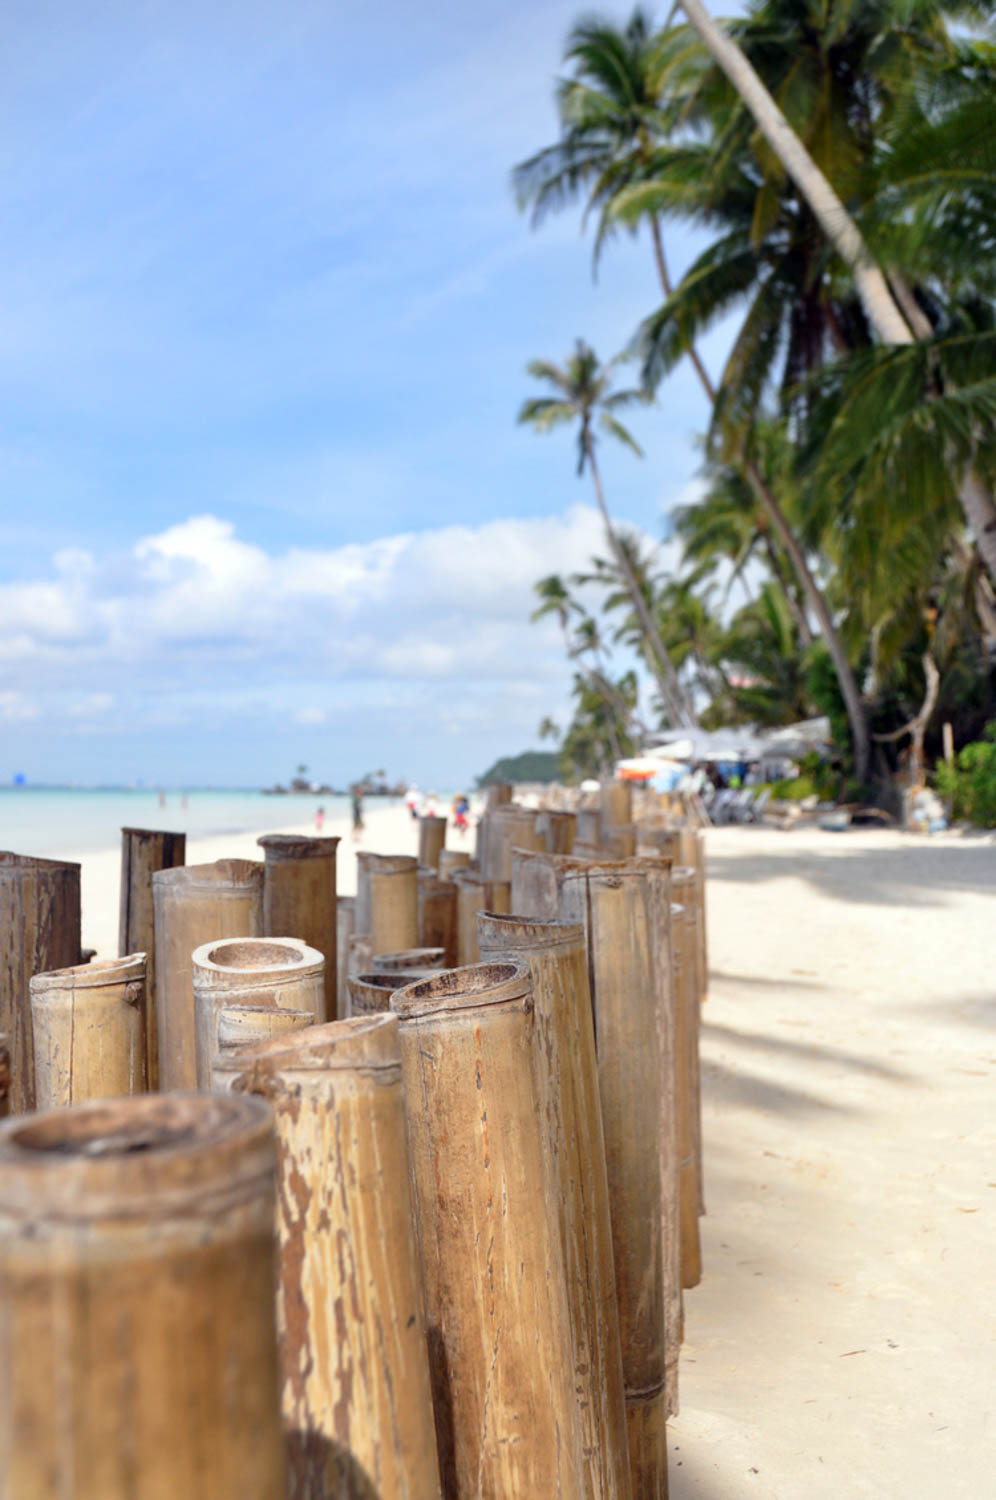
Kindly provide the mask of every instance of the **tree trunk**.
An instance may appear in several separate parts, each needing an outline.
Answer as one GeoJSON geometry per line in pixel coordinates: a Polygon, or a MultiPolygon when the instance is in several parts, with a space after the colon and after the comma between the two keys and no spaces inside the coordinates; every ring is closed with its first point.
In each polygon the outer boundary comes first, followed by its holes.
{"type": "Polygon", "coordinates": [[[211,1074],[219,1049],[219,1015],[228,1006],[245,1004],[306,1012],[317,1020],[323,1012],[325,1003],[325,962],[321,953],[295,938],[238,938],[203,943],[191,956],[195,1018],[196,1088],[207,1091],[211,1086],[211,1074]]]}
{"type": "Polygon", "coordinates": [[[230,1056],[214,1073],[215,1086],[265,1099],[276,1116],[280,1166],[277,1322],[283,1382],[282,1404],[288,1451],[288,1500],[372,1500],[438,1499],[440,1493],[421,1295],[414,1239],[396,1018],[387,1016],[316,1027],[230,1056]]]}
{"type": "Polygon", "coordinates": [[[10,1500],[284,1500],[286,1459],[281,1429],[275,1319],[275,1147],[270,1112],[256,1100],[146,1094],[8,1121],[0,1132],[0,1389],[4,1391],[2,1485],[10,1500]]]}
{"type": "MultiPolygon", "coordinates": [[[[886,277],[875,262],[856,225],[833,188],[809,154],[746,57],[732,39],[716,23],[700,0],[679,0],[691,23],[721,70],[727,75],[831,243],[851,272],[869,322],[884,345],[904,345],[914,342],[914,336],[891,292],[886,277]]],[[[973,469],[960,479],[959,498],[990,576],[996,581],[996,501],[973,469]]]]}
{"type": "Polygon", "coordinates": [[[477,917],[479,946],[482,961],[527,963],[531,970],[538,1042],[533,1054],[540,1094],[540,1113],[559,1212],[573,1342],[574,1382],[580,1403],[583,1448],[587,1470],[583,1495],[615,1500],[632,1496],[630,1475],[618,1311],[616,1302],[610,1214],[586,946],[583,926],[563,922],[538,923],[516,916],[482,914],[477,917]]]}
{"type": "Polygon", "coordinates": [[[465,1500],[487,1497],[586,1497],[582,1447],[559,1216],[541,1131],[541,1096],[534,1073],[538,1041],[529,967],[523,964],[495,963],[448,971],[397,992],[392,1005],[400,1020],[402,1066],[443,1493],[465,1500]]]}
{"type": "Polygon", "coordinates": [[[303,837],[270,833],[256,840],[264,852],[263,932],[265,936],[298,939],[325,956],[324,997],[316,1018],[317,1024],[337,1019],[337,919],[336,864],[338,837],[303,837]]]}
{"type": "Polygon", "coordinates": [[[30,982],[36,1108],[47,1109],[100,1099],[139,1094],[146,1090],[145,989],[146,955],[139,953],[117,959],[93,962],[33,976],[30,982]]]}
{"type": "Polygon", "coordinates": [[[122,827],[122,855],[118,952],[121,957],[144,952],[146,959],[144,1034],[147,1056],[146,1065],[147,1087],[153,1092],[159,1089],[158,1036],[156,997],[155,930],[152,876],[157,871],[185,864],[186,834],[122,827]]]}

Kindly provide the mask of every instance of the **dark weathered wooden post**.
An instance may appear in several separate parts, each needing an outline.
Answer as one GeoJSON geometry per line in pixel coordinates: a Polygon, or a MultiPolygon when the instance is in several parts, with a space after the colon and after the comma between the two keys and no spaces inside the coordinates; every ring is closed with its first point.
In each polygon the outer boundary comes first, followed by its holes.
{"type": "Polygon", "coordinates": [[[268,834],[256,840],[264,852],[263,936],[299,939],[323,955],[325,961],[323,1002],[317,1019],[321,1022],[337,1019],[337,929],[336,854],[339,841],[337,837],[302,837],[280,834],[268,834]]]}
{"type": "Polygon", "coordinates": [[[186,852],[186,835],[182,833],[130,828],[122,828],[122,855],[118,952],[121,957],[144,952],[146,960],[144,1003],[144,1026],[147,1086],[152,1092],[159,1088],[153,876],[158,871],[184,865],[186,852]]]}

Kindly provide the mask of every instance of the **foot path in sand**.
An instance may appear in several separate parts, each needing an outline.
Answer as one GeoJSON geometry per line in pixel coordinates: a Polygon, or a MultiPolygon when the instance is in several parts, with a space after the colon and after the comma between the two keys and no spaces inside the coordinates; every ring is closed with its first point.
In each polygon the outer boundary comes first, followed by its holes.
{"type": "Polygon", "coordinates": [[[670,1428],[671,1500],[862,1500],[982,1500],[996,1491],[996,841],[945,834],[932,840],[883,832],[778,831],[746,828],[708,832],[711,995],[704,1009],[702,1039],[707,1215],[702,1221],[705,1272],[701,1286],[686,1294],[686,1339],[681,1362],[681,1412],[670,1428]]]}

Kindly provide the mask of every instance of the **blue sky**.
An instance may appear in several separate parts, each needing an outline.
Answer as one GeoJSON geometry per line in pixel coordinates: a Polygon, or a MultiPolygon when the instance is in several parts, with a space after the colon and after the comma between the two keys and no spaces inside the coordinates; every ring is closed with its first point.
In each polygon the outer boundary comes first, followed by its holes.
{"type": "MultiPolygon", "coordinates": [[[[514,423],[532,356],[562,357],[581,334],[606,356],[617,351],[657,300],[647,244],[625,240],[608,248],[597,284],[573,213],[531,231],[508,189],[511,165],[557,136],[551,86],[577,5],[556,3],[351,7],[297,0],[202,4],[160,0],[69,5],[13,0],[0,15],[7,84],[0,102],[0,282],[6,294],[0,337],[0,778],[257,783],[285,775],[299,759],[339,783],[375,764],[436,784],[466,780],[497,754],[530,746],[543,713],[563,714],[568,675],[554,630],[528,625],[533,579],[581,565],[601,544],[586,482],[575,479],[568,435],[539,438],[514,423]]],[[[660,538],[668,508],[688,493],[705,406],[691,373],[681,370],[633,422],[647,459],[604,451],[605,482],[616,514],[660,538]]],[[[695,245],[678,231],[668,245],[679,271],[695,245]]],[[[704,351],[718,369],[722,333],[704,351]]]]}

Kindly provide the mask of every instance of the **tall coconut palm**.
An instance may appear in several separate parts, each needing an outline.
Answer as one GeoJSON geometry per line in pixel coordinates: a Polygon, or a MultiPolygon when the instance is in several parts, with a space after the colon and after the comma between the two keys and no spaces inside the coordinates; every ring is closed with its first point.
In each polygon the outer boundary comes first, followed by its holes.
{"type": "MultiPolygon", "coordinates": [[[[914,332],[855,221],[786,118],[746,56],[731,37],[713,19],[700,0],[678,0],[694,28],[746,106],[775,155],[797,187],[827,239],[851,273],[871,326],[884,344],[900,346],[914,342],[914,332]]],[[[958,497],[990,575],[996,580],[996,501],[983,480],[970,467],[961,478],[958,497]]]]}
{"type": "Polygon", "coordinates": [[[528,364],[528,373],[552,388],[555,394],[524,400],[517,418],[542,434],[566,423],[577,425],[578,475],[589,470],[609,549],[625,581],[640,624],[642,653],[656,683],[662,700],[674,724],[692,727],[695,723],[694,711],[686,699],[672,663],[662,643],[657,625],[635,578],[608,510],[596,455],[596,425],[640,457],[643,451],[615,413],[621,408],[646,399],[642,391],[631,389],[612,391],[613,361],[602,368],[594,351],[581,339],[563,365],[539,359],[528,364]]]}
{"type": "MultiPolygon", "coordinates": [[[[686,93],[693,94],[704,64],[683,29],[655,33],[646,13],[637,7],[624,29],[598,19],[584,19],[570,32],[564,60],[574,65],[574,78],[562,81],[557,90],[561,127],[561,140],[518,165],[512,176],[520,204],[532,207],[534,224],[548,212],[585,197],[585,213],[598,213],[596,252],[617,222],[649,226],[657,274],[665,297],[671,298],[674,288],[665,256],[659,200],[644,195],[648,178],[660,184],[660,144],[667,141],[685,113],[686,93]]],[[[867,720],[857,684],[834,619],[807,558],[755,454],[744,444],[726,457],[738,464],[784,549],[834,663],[849,716],[859,778],[863,778],[868,752],[867,720]]],[[[708,154],[701,146],[683,144],[680,150],[668,152],[670,201],[685,202],[689,191],[695,199],[708,154]]],[[[692,338],[682,343],[711,406],[716,407],[718,393],[692,338]]]]}

